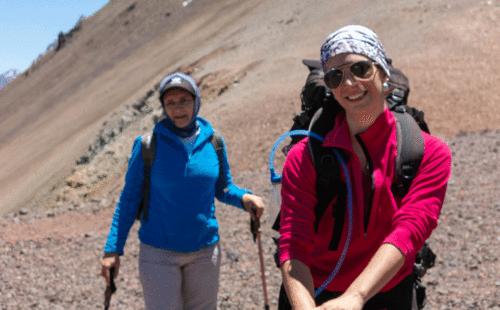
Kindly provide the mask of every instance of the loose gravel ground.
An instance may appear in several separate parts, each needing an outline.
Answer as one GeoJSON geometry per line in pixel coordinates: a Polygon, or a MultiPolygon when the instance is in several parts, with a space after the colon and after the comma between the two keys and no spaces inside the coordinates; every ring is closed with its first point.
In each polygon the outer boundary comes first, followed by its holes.
{"type": "MultiPolygon", "coordinates": [[[[50,212],[19,214],[0,219],[0,309],[103,309],[104,280],[99,276],[100,268],[99,261],[108,231],[109,223],[118,197],[114,196],[102,200],[68,203],[50,212]]],[[[500,179],[499,168],[500,130],[458,135],[445,139],[453,153],[453,171],[439,225],[429,240],[431,246],[437,255],[436,265],[422,280],[427,287],[429,303],[425,309],[500,309],[500,219],[500,179]]],[[[222,259],[218,309],[264,309],[264,302],[257,244],[253,242],[249,227],[249,216],[239,209],[216,203],[221,237],[222,259]]],[[[111,302],[111,309],[144,309],[137,268],[138,243],[136,223],[130,233],[117,284],[118,289],[111,302]]],[[[263,230],[262,237],[268,293],[271,309],[276,309],[278,292],[281,278],[272,256],[274,247],[269,221],[266,217],[262,222],[263,230]]],[[[235,184],[249,188],[269,202],[270,188],[268,172],[264,170],[234,175],[235,184]]]]}

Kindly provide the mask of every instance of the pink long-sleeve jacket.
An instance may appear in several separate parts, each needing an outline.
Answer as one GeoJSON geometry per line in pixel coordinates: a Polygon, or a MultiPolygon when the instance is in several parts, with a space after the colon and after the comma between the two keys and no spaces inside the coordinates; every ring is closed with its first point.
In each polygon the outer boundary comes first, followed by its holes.
{"type": "MultiPolygon", "coordinates": [[[[367,265],[374,254],[383,243],[394,244],[405,256],[405,264],[398,273],[381,291],[388,291],[412,272],[415,256],[436,227],[445,196],[447,182],[451,173],[451,153],[448,146],[441,140],[423,132],[425,147],[424,156],[407,195],[403,199],[395,198],[391,191],[395,170],[396,148],[396,121],[390,110],[386,109],[367,130],[359,135],[366,148],[368,160],[372,162],[374,186],[372,197],[371,211],[365,231],[362,173],[359,160],[352,148],[349,131],[344,113],[338,114],[334,129],[325,137],[324,146],[343,149],[350,158],[347,164],[352,184],[353,198],[353,226],[351,238],[345,259],[337,275],[326,289],[330,291],[345,291],[367,265]]],[[[315,189],[316,175],[306,138],[294,146],[288,154],[284,166],[282,178],[282,199],[280,231],[280,263],[290,259],[300,260],[310,268],[316,288],[322,285],[334,269],[341,255],[348,233],[348,212],[345,213],[345,221],[341,240],[337,251],[328,251],[328,246],[332,235],[335,219],[332,215],[332,202],[320,220],[317,234],[314,228],[315,215],[314,208],[317,202],[315,189]]]]}

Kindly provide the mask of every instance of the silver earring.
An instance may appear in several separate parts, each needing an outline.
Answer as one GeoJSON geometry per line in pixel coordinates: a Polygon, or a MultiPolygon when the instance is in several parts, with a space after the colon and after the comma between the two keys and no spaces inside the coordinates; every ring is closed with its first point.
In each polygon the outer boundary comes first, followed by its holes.
{"type": "Polygon", "coordinates": [[[383,91],[385,91],[389,89],[389,84],[387,82],[383,82],[383,91]]]}

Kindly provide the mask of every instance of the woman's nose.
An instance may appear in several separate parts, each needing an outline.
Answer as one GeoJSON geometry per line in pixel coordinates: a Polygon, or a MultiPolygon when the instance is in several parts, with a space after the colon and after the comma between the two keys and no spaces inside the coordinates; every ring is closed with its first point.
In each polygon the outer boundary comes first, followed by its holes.
{"type": "Polygon", "coordinates": [[[350,71],[351,70],[348,70],[344,71],[344,76],[343,83],[345,83],[347,85],[352,85],[356,82],[356,78],[355,77],[350,71]]]}

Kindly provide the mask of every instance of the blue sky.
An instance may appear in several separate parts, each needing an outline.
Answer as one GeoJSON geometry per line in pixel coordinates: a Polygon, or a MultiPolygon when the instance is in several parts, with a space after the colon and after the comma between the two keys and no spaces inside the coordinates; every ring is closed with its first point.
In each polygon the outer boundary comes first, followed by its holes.
{"type": "Polygon", "coordinates": [[[67,32],[71,30],[81,16],[90,16],[108,3],[108,0],[0,0],[0,74],[11,69],[26,70],[39,55],[45,51],[49,44],[55,41],[60,31],[67,32]]]}

